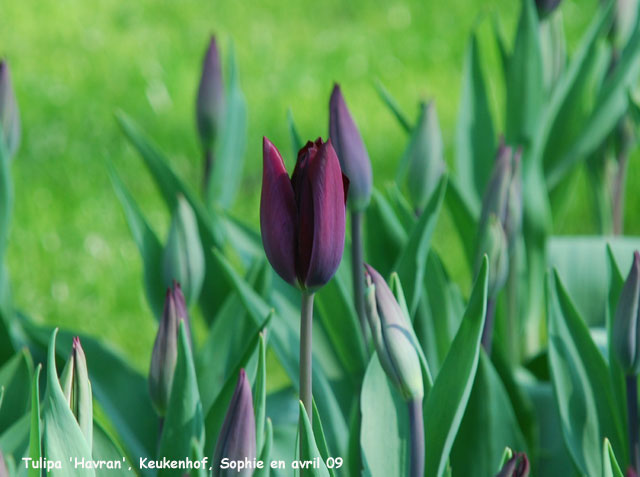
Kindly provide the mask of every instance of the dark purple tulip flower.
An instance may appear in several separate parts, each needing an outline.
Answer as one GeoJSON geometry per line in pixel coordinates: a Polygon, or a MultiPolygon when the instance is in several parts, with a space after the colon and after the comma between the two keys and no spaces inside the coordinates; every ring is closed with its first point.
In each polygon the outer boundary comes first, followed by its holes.
{"type": "Polygon", "coordinates": [[[350,210],[361,211],[368,205],[372,190],[372,170],[369,156],[358,129],[347,107],[339,85],[335,84],[330,99],[330,117],[329,128],[330,138],[339,160],[343,172],[349,178],[350,184],[349,204],[350,210]]]}
{"type": "Polygon", "coordinates": [[[20,137],[20,123],[18,107],[14,91],[12,85],[10,71],[8,63],[3,60],[0,63],[0,126],[9,157],[13,157],[18,148],[20,137]]]}
{"type": "Polygon", "coordinates": [[[170,395],[177,358],[177,345],[179,325],[180,321],[185,320],[185,330],[190,338],[190,331],[189,320],[185,300],[179,284],[174,282],[173,287],[167,289],[163,314],[158,330],[153,349],[149,375],[149,389],[152,402],[157,413],[161,416],[165,415],[170,395]]]}
{"type": "Polygon", "coordinates": [[[553,12],[557,8],[561,2],[561,0],[535,0],[535,1],[539,16],[542,17],[546,16],[553,12]]]}
{"type": "Polygon", "coordinates": [[[640,341],[640,254],[637,250],[634,254],[632,267],[627,277],[620,295],[613,323],[612,344],[613,350],[624,370],[629,375],[638,375],[640,371],[640,356],[638,345],[640,341]]]}
{"type": "Polygon", "coordinates": [[[529,461],[526,454],[523,452],[514,454],[513,457],[506,462],[496,477],[528,477],[530,472],[530,466],[529,461]]]}
{"type": "Polygon", "coordinates": [[[225,107],[224,86],[219,52],[215,36],[211,36],[210,43],[204,57],[202,73],[197,95],[196,108],[196,116],[198,129],[201,141],[205,149],[211,148],[221,128],[223,120],[225,107]]]}
{"type": "Polygon", "coordinates": [[[325,143],[319,138],[314,142],[309,142],[299,151],[296,165],[290,179],[279,151],[268,139],[263,139],[263,174],[260,215],[262,241],[268,259],[275,271],[287,282],[304,290],[314,291],[328,282],[337,269],[342,257],[345,238],[345,209],[348,181],[342,173],[338,159],[330,140],[325,143]]]}
{"type": "Polygon", "coordinates": [[[241,369],[238,381],[220,432],[213,457],[213,477],[234,476],[251,476],[254,469],[245,469],[239,472],[235,469],[220,469],[220,464],[223,458],[240,461],[247,459],[251,462],[256,456],[256,447],[255,420],[251,387],[244,369],[241,369]]]}

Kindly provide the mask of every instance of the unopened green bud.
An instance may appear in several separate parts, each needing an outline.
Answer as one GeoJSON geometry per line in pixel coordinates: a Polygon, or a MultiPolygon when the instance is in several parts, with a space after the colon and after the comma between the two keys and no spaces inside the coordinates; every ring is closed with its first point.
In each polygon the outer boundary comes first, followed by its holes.
{"type": "Polygon", "coordinates": [[[164,280],[167,287],[171,286],[175,280],[181,284],[184,295],[188,305],[192,304],[197,301],[201,290],[205,272],[204,263],[204,255],[198,229],[197,220],[191,207],[184,197],[180,196],[178,199],[164,253],[164,280]]]}
{"type": "Polygon", "coordinates": [[[90,447],[92,444],[92,437],[93,423],[92,392],[85,355],[81,345],[79,337],[73,337],[72,351],[60,377],[60,383],[65,397],[90,447]]]}
{"type": "Polygon", "coordinates": [[[413,333],[408,329],[411,325],[408,318],[404,313],[387,284],[380,274],[369,265],[365,265],[365,276],[367,284],[367,289],[365,293],[365,308],[378,358],[385,372],[406,401],[424,398],[424,390],[421,365],[416,348],[417,344],[412,339],[413,333]]]}
{"type": "Polygon", "coordinates": [[[435,103],[431,101],[422,105],[420,115],[412,133],[410,141],[403,160],[406,164],[407,184],[411,200],[416,211],[421,212],[425,208],[439,181],[445,169],[443,141],[436,110],[435,103]]]}
{"type": "Polygon", "coordinates": [[[637,250],[634,254],[632,267],[627,277],[620,295],[613,323],[612,338],[613,350],[625,372],[629,375],[638,375],[640,371],[640,354],[638,348],[640,341],[639,309],[640,297],[640,255],[637,250]]]}
{"type": "Polygon", "coordinates": [[[479,270],[482,262],[482,257],[487,254],[489,261],[489,266],[490,274],[488,288],[489,297],[494,298],[504,285],[507,280],[509,259],[507,239],[503,228],[500,222],[496,216],[492,214],[489,218],[480,240],[477,256],[476,267],[476,271],[479,270]]]}

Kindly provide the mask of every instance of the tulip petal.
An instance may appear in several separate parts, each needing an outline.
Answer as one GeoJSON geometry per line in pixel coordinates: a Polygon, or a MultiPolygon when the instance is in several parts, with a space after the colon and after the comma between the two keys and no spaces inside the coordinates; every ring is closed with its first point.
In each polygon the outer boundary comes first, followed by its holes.
{"type": "Polygon", "coordinates": [[[198,129],[202,142],[205,147],[210,147],[215,139],[220,129],[225,106],[224,87],[222,76],[220,57],[215,37],[212,36],[207,50],[204,57],[202,73],[198,90],[196,104],[196,116],[198,129]]]}
{"type": "Polygon", "coordinates": [[[350,208],[361,211],[369,202],[372,190],[372,171],[369,157],[359,131],[349,111],[339,86],[335,84],[330,101],[330,121],[329,128],[331,141],[339,159],[342,170],[351,183],[352,192],[349,201],[350,208]]]}
{"type": "Polygon", "coordinates": [[[313,289],[321,286],[327,283],[335,273],[342,258],[345,238],[346,215],[343,177],[335,151],[330,140],[320,147],[320,151],[312,158],[308,168],[308,175],[313,198],[313,245],[307,273],[303,282],[306,287],[313,289]]]}
{"type": "Polygon", "coordinates": [[[277,273],[286,281],[291,284],[295,284],[296,280],[295,265],[296,243],[296,208],[293,187],[287,173],[281,156],[278,150],[268,139],[263,138],[263,175],[260,212],[261,235],[265,252],[270,263],[277,273]]]}

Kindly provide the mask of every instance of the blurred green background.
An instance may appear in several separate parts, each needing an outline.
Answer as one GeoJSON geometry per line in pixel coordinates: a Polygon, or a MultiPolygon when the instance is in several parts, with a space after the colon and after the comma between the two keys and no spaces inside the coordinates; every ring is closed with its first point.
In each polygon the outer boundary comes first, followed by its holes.
{"type": "MultiPolygon", "coordinates": [[[[291,107],[303,138],[327,137],[327,104],[333,81],[339,81],[368,147],[378,187],[391,177],[408,138],[378,98],[373,81],[379,78],[412,119],[417,113],[418,100],[435,98],[446,144],[450,146],[455,126],[464,52],[474,24],[489,32],[491,16],[496,14],[510,43],[521,2],[510,0],[451,0],[447,2],[335,0],[321,2],[264,0],[195,1],[135,0],[5,0],[0,3],[0,55],[9,59],[22,116],[23,142],[13,165],[17,201],[8,256],[16,306],[41,321],[98,335],[126,353],[141,370],[147,367],[156,327],[143,293],[140,259],[107,176],[105,164],[108,159],[114,163],[164,241],[170,220],[141,161],[122,135],[113,117],[119,108],[131,115],[170,157],[174,168],[197,189],[200,185],[201,161],[194,123],[194,99],[202,58],[210,33],[218,34],[224,57],[233,38],[249,113],[248,145],[242,191],[235,208],[238,215],[257,226],[261,170],[261,137],[267,135],[293,163],[285,113],[291,107]]],[[[579,179],[572,205],[557,232],[594,232],[595,224],[585,192],[586,182],[579,179]]],[[[570,51],[593,14],[598,0],[566,0],[562,5],[570,51]]],[[[461,256],[445,213],[434,240],[454,276],[463,276],[461,256]]],[[[640,224],[632,220],[640,204],[627,203],[627,232],[639,233],[640,224]]],[[[484,72],[492,82],[498,82],[497,56],[488,54],[484,72]]],[[[630,188],[640,185],[640,169],[633,159],[630,168],[630,188]]],[[[500,95],[495,93],[494,110],[500,111],[500,95]]],[[[447,160],[451,163],[453,150],[447,147],[447,160]]]]}

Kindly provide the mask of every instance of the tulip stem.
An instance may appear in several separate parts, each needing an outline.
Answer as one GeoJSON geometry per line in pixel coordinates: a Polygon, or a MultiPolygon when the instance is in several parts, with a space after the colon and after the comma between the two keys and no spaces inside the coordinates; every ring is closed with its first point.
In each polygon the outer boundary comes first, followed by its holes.
{"type": "Polygon", "coordinates": [[[631,465],[633,466],[636,471],[640,470],[640,448],[638,420],[638,395],[637,388],[638,384],[636,375],[628,375],[626,378],[626,390],[628,417],[628,427],[631,465]]]}
{"type": "Polygon", "coordinates": [[[493,334],[494,323],[495,307],[495,298],[489,298],[487,302],[486,317],[482,334],[481,344],[485,351],[487,355],[491,355],[492,342],[493,334]]]}
{"type": "Polygon", "coordinates": [[[408,404],[410,431],[410,477],[424,477],[425,455],[424,424],[423,415],[423,409],[422,398],[410,400],[408,404]]]}
{"type": "Polygon", "coordinates": [[[310,421],[312,418],[312,333],[313,311],[313,303],[314,295],[312,292],[302,291],[301,312],[300,341],[300,399],[304,406],[310,421]]]}
{"type": "Polygon", "coordinates": [[[355,305],[362,333],[363,338],[367,343],[367,332],[364,297],[364,277],[363,270],[364,265],[362,235],[362,212],[354,210],[351,214],[351,230],[352,252],[352,265],[353,287],[355,305]]]}

